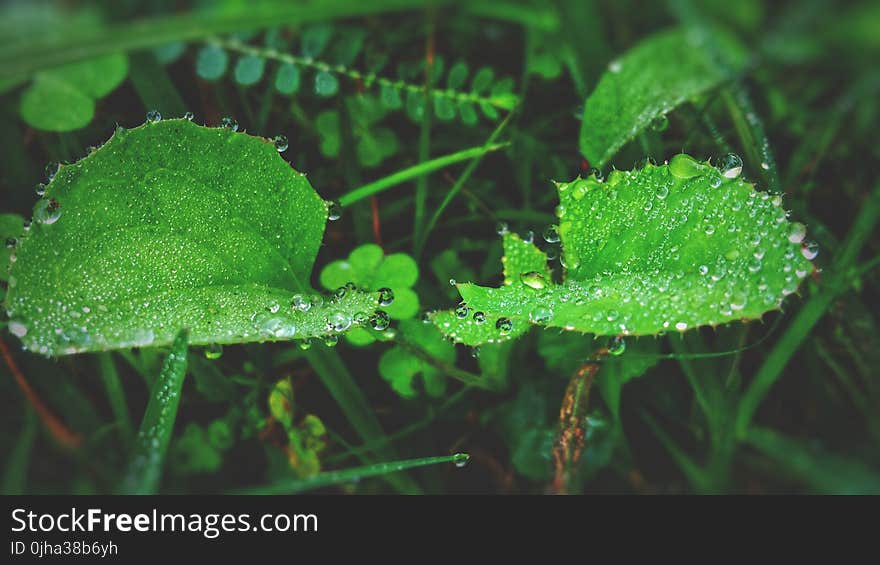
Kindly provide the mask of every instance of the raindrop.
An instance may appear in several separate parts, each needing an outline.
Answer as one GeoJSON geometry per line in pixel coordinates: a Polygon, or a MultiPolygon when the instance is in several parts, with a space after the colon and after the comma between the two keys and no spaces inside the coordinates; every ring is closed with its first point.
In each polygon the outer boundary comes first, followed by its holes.
{"type": "Polygon", "coordinates": [[[206,359],[213,360],[217,359],[221,357],[223,352],[223,347],[219,344],[209,344],[204,350],[204,355],[206,359]]]}
{"type": "Polygon", "coordinates": [[[329,347],[333,347],[337,345],[339,340],[337,335],[329,335],[325,337],[324,337],[323,341],[325,346],[329,347]]]}
{"type": "Polygon", "coordinates": [[[662,200],[666,198],[669,192],[668,186],[664,185],[659,185],[655,191],[655,195],[657,199],[662,200]]]}
{"type": "Polygon", "coordinates": [[[305,312],[309,311],[312,305],[310,300],[301,294],[295,294],[292,298],[290,304],[292,309],[300,311],[305,312]]]}
{"type": "Polygon", "coordinates": [[[10,320],[8,324],[9,331],[14,335],[22,339],[28,332],[28,328],[21,322],[15,320],[10,320]]]}
{"type": "Polygon", "coordinates": [[[45,170],[47,181],[51,181],[53,179],[60,169],[60,164],[56,162],[51,162],[46,165],[45,170]]]}
{"type": "Polygon", "coordinates": [[[352,322],[352,318],[346,314],[341,312],[332,313],[329,319],[329,323],[333,330],[337,332],[343,332],[350,328],[352,322]]]}
{"type": "Polygon", "coordinates": [[[376,310],[370,318],[370,324],[373,329],[378,331],[382,331],[388,328],[390,324],[390,319],[389,315],[385,312],[381,310],[376,310]]]}
{"type": "Polygon", "coordinates": [[[452,286],[456,286],[457,284],[457,283],[456,279],[452,278],[449,279],[449,284],[452,286]]]}
{"type": "Polygon", "coordinates": [[[655,131],[661,132],[666,130],[669,126],[669,120],[666,115],[662,114],[651,122],[651,128],[655,131]]]}
{"type": "Polygon", "coordinates": [[[541,273],[534,271],[523,273],[520,274],[520,279],[522,283],[531,288],[536,289],[543,289],[546,285],[546,281],[544,277],[541,273]]]}
{"type": "Polygon", "coordinates": [[[743,168],[743,164],[742,160],[737,154],[729,153],[722,158],[719,167],[719,169],[723,177],[730,179],[734,179],[740,176],[743,168]]]}
{"type": "Polygon", "coordinates": [[[496,233],[499,235],[503,236],[509,233],[509,227],[507,223],[502,221],[496,224],[496,233]]]}
{"type": "Polygon", "coordinates": [[[338,201],[331,201],[328,205],[328,220],[332,221],[336,221],[340,219],[342,215],[342,207],[338,201]]]}
{"type": "Polygon", "coordinates": [[[159,111],[154,109],[147,112],[146,116],[146,120],[151,123],[155,123],[161,121],[162,117],[159,111]]]}
{"type": "Polygon", "coordinates": [[[378,290],[379,297],[378,298],[378,305],[385,307],[390,306],[394,301],[394,294],[391,288],[383,287],[378,290]]]}
{"type": "Polygon", "coordinates": [[[478,311],[473,314],[473,319],[476,324],[481,324],[485,322],[486,320],[486,314],[480,311],[478,311]]]}
{"type": "Polygon", "coordinates": [[[544,230],[542,234],[543,238],[548,243],[556,243],[560,241],[560,237],[557,228],[554,226],[547,226],[544,230]]]}
{"type": "Polygon", "coordinates": [[[503,317],[496,320],[496,328],[502,333],[508,333],[512,330],[513,324],[509,318],[503,317]]]}
{"type": "Polygon", "coordinates": [[[289,146],[288,138],[283,135],[277,135],[274,139],[274,145],[278,152],[283,152],[287,150],[289,146]]]}
{"type": "Polygon", "coordinates": [[[626,348],[626,342],[623,336],[613,336],[609,341],[607,347],[608,352],[610,355],[617,356],[621,355],[625,352],[626,348]]]}
{"type": "Polygon", "coordinates": [[[238,131],[239,125],[237,121],[233,118],[229,116],[221,118],[221,127],[225,129],[229,129],[234,132],[238,131]]]}
{"type": "Polygon", "coordinates": [[[334,296],[338,299],[344,298],[347,293],[347,291],[346,286],[339,286],[334,292],[334,296]]]}
{"type": "Polygon", "coordinates": [[[16,247],[18,241],[15,237],[10,237],[6,239],[6,247],[11,249],[16,247]]]}
{"type": "Polygon", "coordinates": [[[709,268],[705,265],[700,265],[698,270],[701,275],[705,275],[708,274],[709,270],[709,268]]]}
{"type": "Polygon", "coordinates": [[[189,111],[187,111],[184,115],[183,117],[185,120],[192,121],[194,118],[195,117],[193,112],[189,111]]]}
{"type": "Polygon", "coordinates": [[[364,312],[357,312],[353,318],[354,323],[361,326],[366,325],[369,320],[369,316],[364,312]]]}
{"type": "Polygon", "coordinates": [[[470,310],[466,304],[460,304],[455,310],[455,315],[460,319],[464,319],[468,317],[470,310]]]}
{"type": "Polygon", "coordinates": [[[277,313],[280,309],[280,305],[277,301],[273,301],[268,307],[269,312],[274,313],[272,314],[277,313]]]}
{"type": "Polygon", "coordinates": [[[298,347],[302,350],[306,350],[310,349],[311,345],[311,340],[307,339],[303,340],[298,343],[298,347]]]}
{"type": "Polygon", "coordinates": [[[806,235],[806,229],[805,225],[799,222],[795,222],[791,224],[788,237],[789,241],[793,243],[802,243],[806,235]]]}
{"type": "Polygon", "coordinates": [[[552,315],[552,311],[548,308],[543,306],[538,306],[530,312],[530,320],[535,323],[542,324],[547,322],[551,319],[552,315]]]}
{"type": "Polygon", "coordinates": [[[817,256],[819,251],[819,245],[815,242],[811,241],[804,244],[801,248],[801,255],[808,260],[812,261],[817,256]]]}
{"type": "Polygon", "coordinates": [[[61,215],[60,204],[54,199],[42,199],[36,204],[34,211],[34,220],[39,223],[49,225],[57,221],[61,215]]]}
{"type": "Polygon", "coordinates": [[[42,183],[40,183],[36,185],[35,190],[36,195],[41,198],[46,194],[46,185],[42,183]]]}
{"type": "Polygon", "coordinates": [[[470,458],[469,454],[463,453],[457,453],[453,455],[453,462],[456,467],[461,468],[466,466],[470,458]]]}

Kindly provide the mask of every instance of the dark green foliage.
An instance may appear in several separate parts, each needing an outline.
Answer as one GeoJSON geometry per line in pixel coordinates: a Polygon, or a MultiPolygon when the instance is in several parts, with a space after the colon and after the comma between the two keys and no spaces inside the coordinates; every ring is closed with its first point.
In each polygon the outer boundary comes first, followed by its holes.
{"type": "Polygon", "coordinates": [[[13,362],[1,364],[3,493],[295,493],[311,490],[352,493],[876,493],[880,487],[880,342],[878,336],[880,186],[874,164],[880,159],[877,3],[673,1],[665,3],[596,0],[452,2],[430,8],[417,0],[300,2],[200,2],[6,3],[0,12],[0,92],[6,117],[0,138],[1,330],[13,362]],[[35,395],[53,416],[31,406],[35,395]]]}

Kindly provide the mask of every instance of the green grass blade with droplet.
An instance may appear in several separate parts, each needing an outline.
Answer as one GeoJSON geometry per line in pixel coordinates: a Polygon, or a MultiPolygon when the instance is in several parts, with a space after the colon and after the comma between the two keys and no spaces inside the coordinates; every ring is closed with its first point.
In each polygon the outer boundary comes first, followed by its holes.
{"type": "MultiPolygon", "coordinates": [[[[378,458],[389,460],[395,457],[394,449],[389,445],[385,445],[383,441],[386,435],[362,391],[337,353],[325,348],[317,348],[308,351],[306,356],[315,371],[357,433],[366,443],[380,446],[373,451],[378,458]]],[[[387,474],[386,478],[400,493],[417,493],[421,490],[412,479],[400,473],[387,474]]]]}
{"type": "Polygon", "coordinates": [[[295,494],[315,489],[377,476],[381,476],[420,467],[448,463],[459,465],[465,464],[469,458],[468,454],[459,453],[448,456],[438,456],[381,463],[337,471],[324,472],[309,478],[283,481],[261,486],[242,489],[233,492],[237,494],[258,494],[265,495],[288,494],[295,494]]]}
{"type": "Polygon", "coordinates": [[[117,490],[121,494],[155,494],[158,490],[166,455],[174,427],[187,365],[188,332],[183,329],[177,336],[165,361],[160,375],[153,388],[140,428],[127,470],[117,490]]]}

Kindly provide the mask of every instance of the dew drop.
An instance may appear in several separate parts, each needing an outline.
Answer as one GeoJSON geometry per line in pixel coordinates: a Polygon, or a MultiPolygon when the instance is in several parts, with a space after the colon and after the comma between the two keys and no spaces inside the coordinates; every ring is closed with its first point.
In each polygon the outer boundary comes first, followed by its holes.
{"type": "Polygon", "coordinates": [[[329,347],[333,347],[337,345],[339,340],[337,335],[329,335],[325,337],[324,336],[323,342],[325,346],[329,347]]]}
{"type": "Polygon", "coordinates": [[[206,359],[213,360],[217,359],[221,357],[223,352],[223,347],[219,344],[209,344],[204,350],[204,355],[206,359]]]}
{"type": "Polygon", "coordinates": [[[289,146],[288,138],[284,135],[277,135],[274,139],[274,143],[275,147],[278,152],[283,152],[287,150],[289,146]]]}
{"type": "Polygon", "coordinates": [[[470,458],[469,454],[463,453],[457,453],[453,455],[453,462],[456,467],[461,468],[465,467],[468,463],[470,458]]]}
{"type": "Polygon", "coordinates": [[[473,319],[476,324],[481,324],[485,322],[486,320],[486,315],[482,311],[478,311],[473,313],[473,319]]]}
{"type": "Polygon", "coordinates": [[[457,283],[456,279],[452,278],[450,278],[449,281],[450,286],[456,286],[457,284],[457,283]]]}
{"type": "Polygon", "coordinates": [[[60,164],[56,162],[51,162],[46,165],[45,170],[47,181],[52,181],[60,169],[60,164]]]}
{"type": "Polygon", "coordinates": [[[541,324],[548,322],[551,318],[553,313],[550,309],[544,306],[537,306],[531,311],[529,316],[531,321],[534,323],[541,324]]]}
{"type": "Polygon", "coordinates": [[[544,239],[547,243],[556,243],[560,241],[560,237],[558,231],[556,227],[551,225],[546,227],[543,232],[542,235],[544,239]]]}
{"type": "Polygon", "coordinates": [[[791,243],[802,243],[806,235],[806,229],[805,225],[799,222],[793,222],[790,227],[788,238],[791,243]]]}
{"type": "Polygon", "coordinates": [[[34,220],[39,223],[48,225],[56,222],[61,217],[61,211],[60,204],[54,199],[50,198],[40,200],[36,205],[34,209],[34,220]]]}
{"type": "Polygon", "coordinates": [[[719,167],[719,169],[723,177],[730,179],[734,179],[739,177],[743,168],[743,164],[742,160],[737,154],[729,153],[722,158],[719,167]]]}
{"type": "Polygon", "coordinates": [[[607,347],[608,352],[610,355],[617,356],[621,355],[625,352],[626,348],[626,342],[623,336],[613,336],[609,341],[607,347]]]}
{"type": "Polygon", "coordinates": [[[19,321],[11,320],[8,324],[9,331],[14,335],[20,338],[22,338],[28,333],[28,329],[24,324],[19,321]]]}
{"type": "Polygon", "coordinates": [[[389,315],[385,312],[381,310],[376,310],[370,318],[370,324],[373,329],[378,331],[382,331],[388,328],[390,324],[390,319],[389,315]]]}
{"type": "Polygon", "coordinates": [[[510,319],[505,317],[500,317],[496,322],[496,327],[500,332],[504,334],[508,333],[512,330],[513,324],[510,319]]]}
{"type": "Polygon", "coordinates": [[[307,339],[305,339],[298,342],[298,347],[302,350],[306,350],[310,349],[311,345],[311,340],[307,339]]]}
{"type": "Polygon", "coordinates": [[[502,221],[503,222],[498,222],[496,225],[496,233],[499,235],[503,236],[509,233],[509,227],[507,223],[502,221]]]}
{"type": "Polygon", "coordinates": [[[146,117],[147,122],[154,123],[161,121],[162,117],[160,112],[154,109],[147,112],[146,117]]]}
{"type": "Polygon", "coordinates": [[[191,121],[193,120],[195,116],[193,112],[192,111],[188,111],[184,114],[183,118],[186,120],[191,121]]]}
{"type": "Polygon", "coordinates": [[[340,219],[342,215],[342,207],[338,201],[331,201],[328,205],[328,221],[336,221],[340,219]]]}
{"type": "Polygon", "coordinates": [[[468,317],[470,310],[466,304],[460,304],[455,310],[456,317],[460,319],[464,319],[468,317]]]}
{"type": "Polygon", "coordinates": [[[534,271],[523,273],[520,274],[520,279],[522,283],[531,288],[536,289],[542,289],[546,287],[546,281],[544,277],[541,273],[534,271]]]}
{"type": "Polygon", "coordinates": [[[290,304],[292,309],[297,311],[306,312],[310,310],[312,305],[310,300],[301,294],[295,294],[292,298],[290,304]]]}
{"type": "Polygon", "coordinates": [[[664,185],[659,185],[655,190],[655,195],[658,200],[662,200],[666,198],[669,194],[669,190],[668,186],[664,185]]]}
{"type": "Polygon", "coordinates": [[[15,237],[10,237],[6,239],[6,247],[11,249],[15,248],[18,242],[18,241],[15,237]]]}
{"type": "Polygon", "coordinates": [[[679,331],[684,331],[688,328],[687,323],[683,322],[678,322],[675,324],[675,328],[679,331]]]}
{"type": "Polygon", "coordinates": [[[346,314],[341,312],[335,312],[329,316],[329,325],[332,327],[333,331],[342,332],[350,328],[352,324],[352,318],[346,314]]]}
{"type": "Polygon", "coordinates": [[[46,193],[46,185],[42,183],[40,183],[36,185],[35,190],[37,197],[42,198],[46,193]]]}
{"type": "Polygon", "coordinates": [[[379,297],[378,298],[378,305],[385,307],[390,306],[394,301],[394,294],[391,288],[383,287],[378,290],[379,297]]]}
{"type": "Polygon", "coordinates": [[[802,256],[808,260],[812,261],[817,256],[819,251],[819,245],[815,242],[811,241],[804,244],[801,248],[801,252],[802,256]]]}
{"type": "Polygon", "coordinates": [[[221,128],[228,129],[234,132],[237,132],[239,128],[238,122],[233,118],[229,116],[221,118],[221,128]]]}

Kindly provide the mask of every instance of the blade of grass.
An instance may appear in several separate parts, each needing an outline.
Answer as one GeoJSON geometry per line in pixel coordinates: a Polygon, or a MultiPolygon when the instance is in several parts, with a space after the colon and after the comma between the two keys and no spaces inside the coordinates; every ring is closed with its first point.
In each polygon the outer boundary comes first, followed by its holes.
{"type": "Polygon", "coordinates": [[[772,349],[742,397],[737,414],[736,427],[737,435],[741,438],[746,437],[747,430],[758,407],[772,387],[780,377],[786,365],[816,324],[820,321],[834,300],[848,288],[852,267],[865,243],[872,235],[880,216],[880,182],[866,199],[833,265],[824,276],[825,280],[817,292],[812,295],[797,314],[787,330],[772,349]]]}
{"type": "Polygon", "coordinates": [[[39,420],[35,410],[28,405],[24,405],[25,410],[23,426],[16,442],[11,451],[7,456],[4,472],[2,487],[2,494],[7,495],[24,494],[27,483],[28,467],[37,434],[39,420]]]}
{"type": "Polygon", "coordinates": [[[710,481],[704,470],[689,456],[678,446],[669,434],[664,430],[660,426],[652,416],[647,411],[642,411],[641,415],[643,419],[678,466],[689,482],[698,490],[704,492],[708,490],[710,481]]]}
{"type": "Polygon", "coordinates": [[[117,490],[119,494],[153,494],[157,492],[163,469],[166,455],[174,427],[187,365],[188,331],[183,329],[176,338],[173,344],[151,393],[136,441],[127,471],[117,490]]]}
{"type": "Polygon", "coordinates": [[[761,174],[767,184],[768,190],[772,193],[781,193],[782,189],[775,161],[762,122],[754,108],[746,90],[742,85],[737,83],[723,90],[722,96],[730,114],[742,146],[752,164],[761,174]]]}
{"type": "Polygon", "coordinates": [[[134,434],[126,398],[112,354],[107,351],[98,355],[99,372],[105,388],[110,406],[124,447],[129,447],[134,434]]]}
{"type": "Polygon", "coordinates": [[[182,117],[186,111],[185,105],[177,90],[171,81],[165,69],[156,59],[155,55],[151,52],[137,52],[130,56],[130,66],[129,77],[146,110],[158,110],[164,117],[182,117]]]}
{"type": "Polygon", "coordinates": [[[766,428],[754,427],[749,429],[745,439],[748,444],[756,448],[792,476],[820,492],[839,494],[880,494],[880,473],[869,468],[860,461],[814,449],[793,438],[788,437],[766,428]]]}
{"type": "Polygon", "coordinates": [[[511,112],[502,120],[489,137],[484,145],[479,152],[475,152],[470,162],[459,177],[451,189],[447,193],[442,202],[437,208],[423,231],[421,241],[416,241],[414,247],[414,254],[417,259],[420,256],[426,241],[440,217],[454,197],[460,192],[464,185],[470,178],[476,168],[480,163],[484,155],[492,150],[506,146],[508,144],[495,144],[495,141],[500,135],[511,120],[515,112],[511,112]]]}
{"type": "MultiPolygon", "coordinates": [[[[308,351],[306,358],[358,434],[366,443],[379,445],[386,435],[363,393],[337,353],[326,348],[314,348],[308,351]]],[[[420,493],[418,485],[406,475],[395,473],[387,476],[387,480],[401,493],[420,493]]],[[[375,455],[382,459],[391,460],[395,458],[394,450],[387,444],[375,450],[375,455]]]]}
{"type": "Polygon", "coordinates": [[[336,471],[324,472],[309,478],[282,481],[267,485],[233,491],[234,494],[259,494],[263,495],[284,494],[295,494],[310,490],[348,482],[357,481],[371,477],[380,476],[415,468],[454,462],[457,466],[466,463],[469,458],[468,454],[457,453],[449,456],[438,456],[382,463],[336,471]]]}
{"type": "Polygon", "coordinates": [[[485,154],[506,147],[509,143],[498,143],[474,147],[436,158],[410,167],[352,190],[339,198],[340,205],[347,206],[395,186],[459,162],[480,157],[485,154]]]}
{"type": "MultiPolygon", "coordinates": [[[[423,101],[424,107],[422,119],[420,126],[419,147],[419,164],[429,161],[433,107],[431,93],[433,82],[434,45],[434,12],[428,10],[428,28],[426,36],[426,48],[423,101]]],[[[416,183],[413,230],[414,234],[414,242],[420,241],[424,222],[425,210],[427,202],[428,187],[426,174],[416,178],[416,183]]]]}

